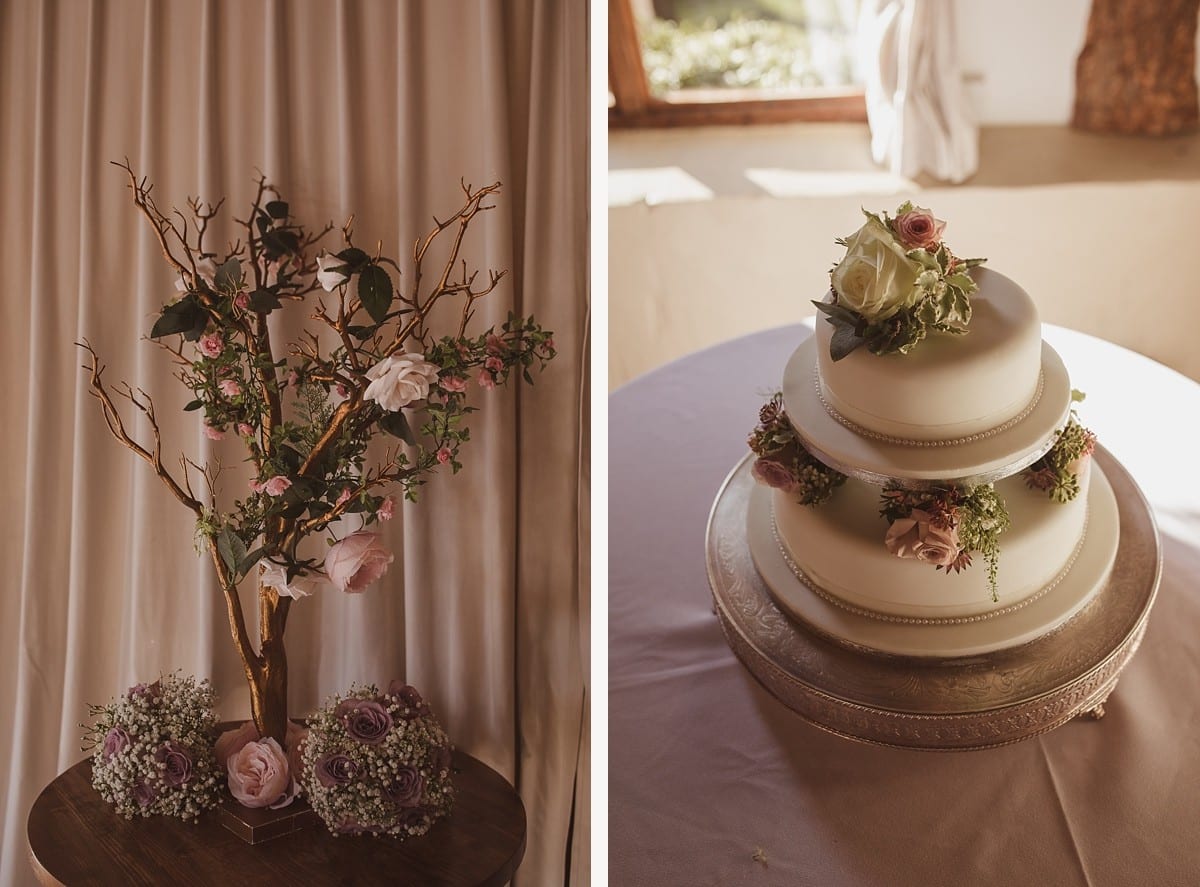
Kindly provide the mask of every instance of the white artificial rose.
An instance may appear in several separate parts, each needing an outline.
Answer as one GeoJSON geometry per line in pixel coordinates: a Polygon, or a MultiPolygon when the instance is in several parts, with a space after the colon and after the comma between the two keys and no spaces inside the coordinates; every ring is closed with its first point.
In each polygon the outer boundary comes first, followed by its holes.
{"type": "Polygon", "coordinates": [[[920,268],[906,256],[904,249],[883,224],[869,218],[859,231],[847,239],[847,254],[832,273],[832,284],[839,297],[839,303],[860,314],[869,321],[890,317],[902,308],[912,305],[920,293],[914,286],[920,268]]]}
{"type": "Polygon", "coordinates": [[[406,354],[388,356],[366,372],[366,377],[372,380],[364,393],[364,399],[375,401],[387,411],[397,411],[411,403],[428,397],[430,387],[437,379],[441,368],[424,360],[423,354],[406,354]]]}
{"type": "Polygon", "coordinates": [[[318,271],[317,276],[319,282],[325,291],[331,292],[349,279],[347,275],[333,269],[343,267],[347,264],[336,256],[329,254],[323,254],[317,258],[318,271]]]}
{"type": "Polygon", "coordinates": [[[261,584],[274,588],[279,595],[296,599],[309,596],[329,581],[324,572],[310,568],[303,574],[296,574],[289,583],[286,567],[269,559],[263,559],[262,563],[264,568],[260,576],[261,584]]]}

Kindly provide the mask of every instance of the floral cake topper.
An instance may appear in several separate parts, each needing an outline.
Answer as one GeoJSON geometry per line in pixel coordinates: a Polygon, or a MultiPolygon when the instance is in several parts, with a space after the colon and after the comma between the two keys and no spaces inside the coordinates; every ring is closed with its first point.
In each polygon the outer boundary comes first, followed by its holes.
{"type": "Polygon", "coordinates": [[[968,271],[987,260],[980,258],[964,259],[956,257],[942,239],[946,223],[936,218],[930,210],[905,202],[898,207],[894,217],[863,211],[867,220],[856,233],[836,241],[848,251],[831,272],[832,302],[813,302],[835,329],[830,345],[831,358],[837,362],[864,344],[875,354],[907,353],[932,330],[963,335],[971,318],[970,296],[979,289],[968,271]]]}

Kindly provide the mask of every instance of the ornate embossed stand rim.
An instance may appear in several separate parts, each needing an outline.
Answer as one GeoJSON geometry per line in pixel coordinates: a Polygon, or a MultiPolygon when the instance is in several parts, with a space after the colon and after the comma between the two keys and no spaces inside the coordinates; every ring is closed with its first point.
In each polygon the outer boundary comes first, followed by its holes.
{"type": "Polygon", "coordinates": [[[747,459],[734,468],[716,496],[706,536],[708,574],[718,617],[729,645],[754,677],[783,703],[820,728],[859,741],[906,748],[941,751],[982,749],[1010,744],[1053,730],[1080,715],[1102,716],[1104,703],[1140,644],[1158,587],[1162,551],[1150,507],[1130,475],[1106,450],[1098,449],[1095,457],[1111,483],[1118,502],[1121,532],[1115,566],[1108,582],[1087,607],[1058,630],[1022,646],[985,655],[953,660],[928,660],[854,652],[821,637],[791,621],[779,610],[755,569],[746,538],[746,513],[753,484],[747,459]]]}

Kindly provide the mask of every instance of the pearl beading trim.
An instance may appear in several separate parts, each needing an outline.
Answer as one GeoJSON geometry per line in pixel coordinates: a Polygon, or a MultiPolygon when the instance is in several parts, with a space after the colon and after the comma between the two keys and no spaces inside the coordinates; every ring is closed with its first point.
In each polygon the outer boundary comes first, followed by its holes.
{"type": "Polygon", "coordinates": [[[1044,373],[1039,371],[1037,387],[1031,401],[1020,413],[1003,423],[990,429],[965,436],[949,439],[936,439],[924,440],[900,438],[887,435],[864,428],[841,414],[826,399],[822,385],[819,367],[814,365],[813,381],[817,396],[829,416],[854,433],[871,439],[890,444],[914,447],[944,447],[961,445],[988,438],[1008,430],[1026,419],[1038,405],[1044,390],[1044,373]]]}
{"type": "Polygon", "coordinates": [[[1087,531],[1091,508],[1085,509],[1083,530],[1070,557],[1060,573],[1044,587],[1016,603],[985,613],[959,617],[906,617],[883,613],[851,604],[822,589],[792,558],[779,533],[773,505],[772,508],[772,532],[784,562],[799,581],[825,601],[855,615],[891,623],[918,625],[946,625],[976,623],[1020,610],[1046,595],[1062,581],[1070,571],[1082,550],[1087,531]]]}

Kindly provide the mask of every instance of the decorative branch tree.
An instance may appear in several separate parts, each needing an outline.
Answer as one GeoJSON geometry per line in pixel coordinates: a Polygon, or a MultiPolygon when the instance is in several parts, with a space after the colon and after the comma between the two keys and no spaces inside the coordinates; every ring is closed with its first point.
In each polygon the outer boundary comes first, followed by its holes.
{"type": "Polygon", "coordinates": [[[250,687],[252,717],[259,732],[285,745],[287,719],[287,662],[283,638],[291,603],[325,584],[356,593],[380,577],[393,559],[367,525],[391,518],[395,502],[385,491],[395,484],[410,501],[431,472],[443,464],[458,472],[460,447],[469,437],[467,390],[472,383],[488,391],[516,374],[532,385],[531,367],[541,367],[555,355],[552,335],[530,319],[510,314],[504,325],[473,336],[466,334],[478,301],[493,292],[506,274],[492,270],[483,282],[459,255],[468,229],[501,188],[498,183],[477,189],[463,183],[464,204],[415,243],[408,287],[396,288],[388,268],[401,275],[395,260],[355,247],[350,220],[343,228],[344,249],[312,255],[332,225],[313,235],[291,219],[289,206],[261,176],[247,219],[237,221],[246,235],[220,255],[206,248],[206,234],[221,206],[188,199],[188,212],[159,210],[146,180],[124,162],[135,206],[150,224],[165,259],[179,275],[179,297],[164,307],[150,334],[177,366],[176,377],[195,394],[185,410],[203,410],[205,434],[217,440],[232,432],[245,444],[256,475],[245,498],[218,504],[220,467],[180,457],[177,471],[167,466],[154,404],[144,390],[105,384],[101,360],[88,341],[78,343],[89,357],[90,386],[113,436],[150,465],[172,494],[195,514],[199,536],[211,556],[226,606],[231,633],[250,687]],[[321,290],[334,294],[330,305],[318,298],[310,316],[327,330],[328,346],[311,330],[280,354],[272,341],[268,315],[321,290]],[[238,582],[253,572],[258,575],[259,639],[255,648],[238,594],[238,582]],[[460,304],[456,335],[436,338],[429,323],[434,308],[455,296],[460,304]],[[151,443],[141,444],[122,419],[117,400],[128,401],[150,426],[151,443]],[[379,464],[367,465],[367,443],[379,432],[398,438],[379,464]],[[301,554],[300,543],[314,534],[329,534],[330,547],[323,560],[301,554]],[[425,280],[430,249],[444,234],[452,238],[445,261],[425,280]],[[342,517],[358,516],[364,528],[338,538],[342,517]],[[423,418],[418,434],[409,419],[419,411],[423,418]]]}

